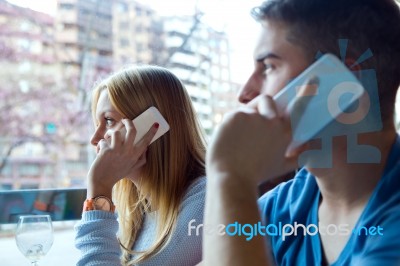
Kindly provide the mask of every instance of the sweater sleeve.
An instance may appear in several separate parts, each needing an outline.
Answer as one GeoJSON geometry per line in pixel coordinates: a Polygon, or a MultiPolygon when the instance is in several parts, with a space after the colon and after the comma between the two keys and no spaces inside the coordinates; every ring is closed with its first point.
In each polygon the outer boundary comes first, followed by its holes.
{"type": "Polygon", "coordinates": [[[121,265],[120,257],[121,253],[119,242],[116,235],[118,230],[118,226],[117,215],[113,213],[102,211],[88,211],[82,213],[82,219],[75,226],[75,230],[76,234],[75,239],[75,247],[82,252],[79,260],[76,265],[79,266],[88,266],[107,265],[112,266],[117,265],[121,265]]]}
{"type": "MultiPolygon", "coordinates": [[[[198,179],[195,183],[191,185],[181,204],[180,210],[176,227],[167,246],[158,253],[144,262],[140,263],[141,266],[152,266],[156,265],[171,266],[190,266],[195,265],[201,261],[202,255],[202,241],[201,230],[193,230],[189,232],[189,222],[193,227],[203,223],[204,204],[205,198],[206,177],[198,179]]],[[[120,245],[116,236],[118,229],[117,215],[108,212],[100,211],[90,211],[83,213],[81,221],[75,227],[76,232],[75,243],[76,248],[81,251],[81,256],[77,264],[79,266],[107,265],[112,266],[121,265],[120,257],[121,253],[120,245]]],[[[138,251],[147,248],[148,239],[155,233],[143,232],[135,245],[138,251]]],[[[149,230],[155,231],[153,224],[149,230]]]]}

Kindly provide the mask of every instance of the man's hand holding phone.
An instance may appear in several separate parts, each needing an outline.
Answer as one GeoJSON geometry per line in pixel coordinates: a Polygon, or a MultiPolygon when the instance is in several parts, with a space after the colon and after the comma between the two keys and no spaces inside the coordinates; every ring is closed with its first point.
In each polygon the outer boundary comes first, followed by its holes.
{"type": "Polygon", "coordinates": [[[246,106],[247,110],[237,111],[226,117],[220,128],[214,136],[207,158],[207,170],[213,172],[225,172],[229,175],[253,183],[283,174],[298,167],[297,157],[306,149],[309,141],[316,137],[332,123],[358,101],[366,91],[354,75],[335,56],[328,54],[323,56],[292,81],[273,98],[263,95],[257,97],[246,106]],[[351,98],[339,106],[338,99],[344,94],[350,94],[351,98]]]}
{"type": "Polygon", "coordinates": [[[257,185],[260,181],[275,177],[290,171],[297,167],[297,158],[288,158],[284,155],[291,140],[290,125],[289,120],[278,115],[277,106],[270,96],[261,95],[248,104],[247,109],[234,112],[226,116],[223,122],[214,135],[210,144],[206,162],[207,174],[211,176],[229,176],[232,182],[241,182],[240,187],[244,188],[255,189],[257,185]]]}
{"type": "MultiPolygon", "coordinates": [[[[360,113],[367,113],[369,110],[362,110],[361,104],[356,111],[347,112],[362,98],[367,95],[363,86],[354,75],[336,56],[329,54],[325,54],[284,87],[279,93],[274,96],[274,100],[277,104],[279,113],[285,113],[290,116],[292,136],[292,140],[288,148],[288,154],[292,153],[299,147],[315,138],[319,138],[324,135],[330,135],[333,129],[329,127],[332,122],[340,122],[343,115],[347,120],[356,120],[355,117],[360,117],[360,113]]],[[[343,136],[347,133],[343,131],[343,136]]]]}

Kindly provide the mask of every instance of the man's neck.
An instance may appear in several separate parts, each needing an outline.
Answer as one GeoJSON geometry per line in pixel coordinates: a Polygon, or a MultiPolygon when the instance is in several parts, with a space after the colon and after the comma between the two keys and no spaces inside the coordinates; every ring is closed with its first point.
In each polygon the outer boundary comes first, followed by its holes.
{"type": "Polygon", "coordinates": [[[346,142],[344,138],[333,140],[333,167],[329,169],[318,169],[312,168],[308,170],[316,177],[319,188],[321,192],[321,203],[327,208],[335,212],[339,215],[349,213],[360,208],[364,207],[382,176],[387,162],[390,150],[396,138],[396,132],[393,130],[388,130],[377,133],[370,133],[360,136],[358,140],[358,144],[372,145],[379,149],[381,155],[381,159],[380,163],[366,163],[350,164],[346,162],[347,155],[346,142]]]}
{"type": "MultiPolygon", "coordinates": [[[[347,225],[348,229],[353,230],[360,218],[368,202],[371,195],[382,177],[384,171],[388,160],[389,153],[396,137],[396,130],[389,130],[377,133],[370,133],[358,137],[358,144],[371,145],[379,149],[381,157],[380,163],[358,164],[351,164],[347,163],[347,142],[346,138],[338,138],[333,141],[333,167],[330,169],[308,169],[315,175],[321,194],[318,211],[318,222],[319,226],[326,227],[331,224],[342,225],[347,225]]],[[[336,261],[349,239],[350,235],[320,235],[323,255],[327,263],[331,264],[336,261]]]]}

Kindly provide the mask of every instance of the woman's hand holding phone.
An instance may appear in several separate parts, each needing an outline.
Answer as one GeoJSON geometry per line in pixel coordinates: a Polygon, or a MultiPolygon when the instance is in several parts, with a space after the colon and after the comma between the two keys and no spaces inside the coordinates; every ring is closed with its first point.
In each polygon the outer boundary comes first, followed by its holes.
{"type": "Polygon", "coordinates": [[[146,162],[146,151],[154,136],[156,135],[159,126],[156,122],[141,139],[134,145],[137,133],[137,131],[132,120],[127,119],[123,119],[122,122],[124,130],[107,131],[105,138],[100,140],[98,144],[98,153],[89,171],[88,178],[88,197],[103,195],[111,198],[111,194],[112,188],[118,181],[127,176],[132,175],[140,169],[146,162]],[[122,131],[127,131],[124,135],[122,131]]]}

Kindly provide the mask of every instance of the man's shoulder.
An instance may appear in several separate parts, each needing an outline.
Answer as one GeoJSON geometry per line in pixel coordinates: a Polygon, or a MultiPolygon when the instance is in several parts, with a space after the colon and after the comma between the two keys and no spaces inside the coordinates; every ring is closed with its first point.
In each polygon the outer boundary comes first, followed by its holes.
{"type": "Polygon", "coordinates": [[[314,183],[315,185],[315,180],[313,175],[310,173],[304,168],[302,168],[295,176],[294,178],[280,184],[271,190],[267,192],[260,197],[258,201],[261,202],[269,200],[272,198],[276,198],[285,195],[283,194],[287,195],[287,193],[302,193],[306,188],[307,183],[310,183],[310,185],[314,183]],[[311,178],[314,180],[309,180],[311,178]]]}
{"type": "Polygon", "coordinates": [[[293,179],[279,185],[270,191],[267,192],[259,198],[258,205],[261,212],[272,219],[276,212],[276,210],[279,210],[279,214],[284,215],[289,215],[289,213],[297,212],[299,207],[308,209],[314,201],[315,197],[319,191],[314,176],[305,169],[303,167],[296,175],[293,179]]]}
{"type": "Polygon", "coordinates": [[[351,265],[400,265],[400,257],[399,253],[400,247],[400,232],[399,228],[400,214],[399,196],[392,201],[392,204],[387,204],[379,210],[374,211],[379,215],[367,215],[361,220],[362,224],[352,233],[357,235],[356,236],[348,247],[349,258],[351,256],[351,265]],[[354,252],[354,250],[360,250],[363,252],[354,252]]]}

